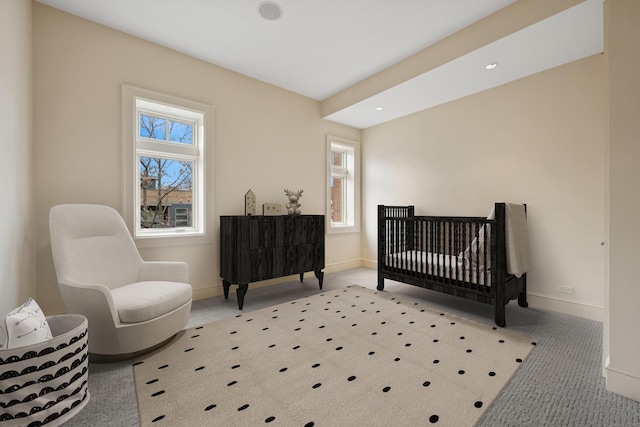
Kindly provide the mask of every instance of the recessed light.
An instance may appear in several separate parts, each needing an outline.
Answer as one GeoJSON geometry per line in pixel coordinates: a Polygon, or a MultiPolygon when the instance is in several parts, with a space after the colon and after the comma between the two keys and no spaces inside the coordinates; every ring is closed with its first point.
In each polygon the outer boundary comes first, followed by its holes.
{"type": "Polygon", "coordinates": [[[264,18],[268,20],[275,20],[279,19],[282,15],[282,10],[281,6],[276,3],[272,1],[264,1],[258,4],[258,11],[260,15],[264,18]]]}
{"type": "Polygon", "coordinates": [[[488,70],[491,70],[497,67],[498,65],[498,63],[491,63],[489,64],[488,64],[484,67],[488,70]]]}
{"type": "Polygon", "coordinates": [[[384,107],[383,106],[380,106],[376,107],[377,112],[378,111],[380,111],[384,110],[384,107]]]}

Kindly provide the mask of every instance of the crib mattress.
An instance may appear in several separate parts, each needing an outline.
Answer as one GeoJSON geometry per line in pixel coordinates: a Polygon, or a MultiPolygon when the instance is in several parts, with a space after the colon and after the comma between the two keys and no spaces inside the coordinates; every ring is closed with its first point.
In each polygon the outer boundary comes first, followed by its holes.
{"type": "Polygon", "coordinates": [[[386,262],[387,267],[397,268],[418,273],[431,275],[449,279],[453,279],[474,284],[491,286],[491,274],[489,269],[479,268],[471,268],[469,263],[461,256],[446,254],[442,254],[420,251],[411,250],[387,255],[386,262]]]}

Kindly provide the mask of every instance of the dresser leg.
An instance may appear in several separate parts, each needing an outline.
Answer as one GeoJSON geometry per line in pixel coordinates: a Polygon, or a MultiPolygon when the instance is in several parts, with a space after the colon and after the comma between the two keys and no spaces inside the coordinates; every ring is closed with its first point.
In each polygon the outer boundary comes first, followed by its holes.
{"type": "Polygon", "coordinates": [[[244,301],[244,297],[247,292],[248,288],[248,284],[239,284],[237,289],[236,290],[238,302],[238,306],[240,310],[242,310],[244,301]]]}
{"type": "Polygon", "coordinates": [[[324,273],[320,270],[315,270],[314,273],[319,283],[319,289],[322,290],[324,273]]]}
{"type": "Polygon", "coordinates": [[[228,299],[229,291],[231,284],[231,283],[224,279],[223,280],[223,287],[224,295],[225,299],[228,299]]]}
{"type": "Polygon", "coordinates": [[[300,282],[303,282],[304,274],[305,273],[301,273],[299,274],[300,278],[300,282]]]}

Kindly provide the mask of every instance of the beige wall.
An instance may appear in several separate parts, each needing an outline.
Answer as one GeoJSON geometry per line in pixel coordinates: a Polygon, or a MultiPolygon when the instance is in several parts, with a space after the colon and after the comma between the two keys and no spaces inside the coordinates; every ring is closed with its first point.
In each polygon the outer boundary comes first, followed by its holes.
{"type": "Polygon", "coordinates": [[[35,276],[33,268],[35,258],[32,163],[32,127],[31,40],[31,2],[20,0],[2,0],[0,4],[0,126],[2,133],[0,140],[0,170],[2,174],[3,188],[2,219],[0,223],[0,316],[26,301],[30,297],[35,297],[35,276]]]}
{"type": "MultiPolygon", "coordinates": [[[[303,214],[325,214],[325,139],[327,133],[360,141],[360,131],[321,120],[318,102],[39,4],[33,6],[34,35],[35,147],[35,182],[37,254],[37,294],[46,312],[62,311],[51,257],[48,226],[48,210],[56,204],[73,202],[107,204],[122,212],[120,90],[122,82],[145,88],[209,104],[215,109],[215,159],[206,172],[215,174],[215,187],[206,189],[207,196],[214,198],[215,211],[207,215],[244,214],[244,195],[248,189],[254,190],[259,205],[265,202],[286,203],[283,188],[305,189],[301,200],[303,214]]],[[[140,251],[146,260],[181,260],[189,263],[191,280],[197,298],[221,293],[218,247],[218,220],[205,244],[145,248],[140,251]]],[[[327,271],[360,264],[360,235],[347,235],[328,239],[326,250],[327,271]]],[[[313,277],[307,285],[318,286],[313,277]]]]}
{"type": "Polygon", "coordinates": [[[640,3],[636,0],[607,0],[605,4],[606,17],[605,21],[609,95],[608,170],[609,174],[607,197],[609,202],[608,221],[609,262],[607,288],[608,308],[604,326],[604,358],[606,366],[607,389],[640,401],[640,367],[638,363],[640,351],[640,336],[637,331],[640,320],[638,305],[640,301],[640,281],[637,268],[640,257],[640,230],[638,223],[640,208],[640,193],[637,186],[640,181],[640,84],[637,79],[640,74],[640,58],[637,53],[640,46],[640,3]]]}
{"type": "Polygon", "coordinates": [[[419,215],[487,215],[496,200],[528,203],[530,238],[534,268],[528,276],[529,304],[602,320],[604,263],[602,242],[604,238],[604,144],[606,104],[604,89],[604,55],[596,55],[487,91],[464,98],[363,131],[364,234],[363,257],[367,265],[376,263],[376,204],[414,204],[419,215]],[[558,285],[573,287],[573,295],[559,294],[558,285]]]}

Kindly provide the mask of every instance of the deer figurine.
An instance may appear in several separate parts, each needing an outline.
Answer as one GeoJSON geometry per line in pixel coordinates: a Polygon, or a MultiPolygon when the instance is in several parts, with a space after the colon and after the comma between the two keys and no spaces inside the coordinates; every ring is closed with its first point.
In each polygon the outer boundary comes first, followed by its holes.
{"type": "Polygon", "coordinates": [[[297,192],[294,192],[287,189],[283,189],[289,201],[286,205],[287,210],[289,215],[300,215],[301,211],[300,209],[301,205],[298,201],[302,195],[303,191],[302,189],[297,192]]]}

